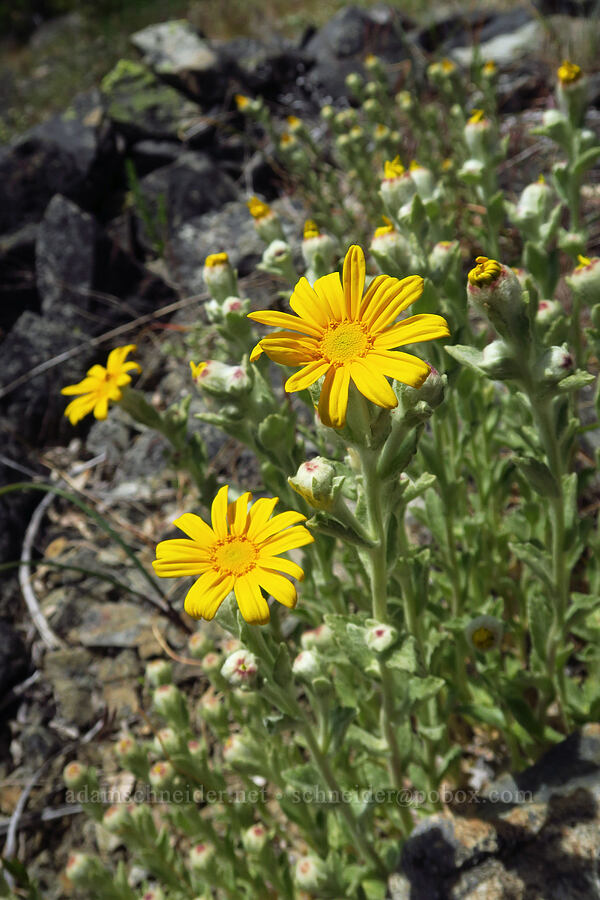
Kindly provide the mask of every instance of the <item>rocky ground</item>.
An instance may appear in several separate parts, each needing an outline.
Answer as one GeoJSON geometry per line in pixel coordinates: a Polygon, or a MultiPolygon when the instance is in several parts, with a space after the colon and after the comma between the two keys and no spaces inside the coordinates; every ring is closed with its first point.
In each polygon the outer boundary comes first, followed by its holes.
{"type": "MultiPolygon", "coordinates": [[[[159,407],[177,401],[186,391],[182,338],[202,318],[204,257],[225,248],[241,276],[244,292],[258,304],[269,303],[277,286],[253,271],[262,251],[244,200],[253,191],[274,202],[290,225],[290,236],[300,235],[304,212],[281,181],[268,144],[258,144],[232,101],[235,92],[263,96],[277,116],[299,115],[319,133],[318,110],[323,103],[348,104],[344,79],[372,51],[386,62],[392,82],[408,58],[421,73],[432,56],[449,55],[466,65],[475,33],[484,56],[498,62],[500,108],[513,140],[503,175],[506,187],[519,190],[529,147],[521,144],[522,122],[536,117],[548,102],[556,60],[548,57],[548,29],[528,4],[507,13],[467,12],[419,29],[398,11],[345,9],[301,42],[206,41],[184,23],[162,24],[132,36],[141,61],[119,63],[96,90],[76,96],[69,108],[0,149],[0,176],[5,198],[0,207],[0,485],[29,480],[60,485],[103,514],[147,564],[189,485],[165,469],[165,445],[154,433],[133,427],[117,407],[106,422],[72,429],[64,418],[60,387],[78,380],[117,343],[137,342],[143,373],[138,384],[159,407]]],[[[177,654],[185,653],[185,631],[170,620],[123,550],[77,507],[56,497],[35,515],[44,493],[25,491],[0,500],[0,563],[19,559],[24,546],[49,563],[36,567],[30,585],[51,631],[41,635],[28,616],[15,570],[3,571],[0,595],[0,836],[30,867],[50,900],[69,894],[60,875],[70,848],[94,841],[94,829],[65,798],[60,772],[75,755],[114,772],[111,746],[122,722],[143,729],[144,691],[141,682],[146,661],[164,654],[164,642],[177,654]],[[94,570],[121,582],[121,586],[83,571],[56,568],[53,563],[94,570]]],[[[406,848],[403,874],[389,888],[393,898],[600,898],[597,861],[600,850],[600,733],[591,726],[584,735],[574,735],[515,783],[532,800],[474,802],[421,826],[406,848]]],[[[244,449],[209,426],[202,426],[214,473],[258,487],[258,475],[244,449]]],[[[548,0],[543,9],[549,23],[582,22],[592,4],[548,0]]],[[[470,753],[476,788],[495,777],[498,761],[470,753]]],[[[197,669],[180,663],[175,678],[196,693],[205,688],[197,669]]],[[[600,78],[593,75],[590,125],[600,126],[600,78]]]]}

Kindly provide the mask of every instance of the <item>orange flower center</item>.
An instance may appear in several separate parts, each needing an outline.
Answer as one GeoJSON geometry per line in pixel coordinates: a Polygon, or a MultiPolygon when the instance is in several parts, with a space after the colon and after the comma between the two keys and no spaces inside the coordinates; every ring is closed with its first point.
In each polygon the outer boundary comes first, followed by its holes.
{"type": "Polygon", "coordinates": [[[214,566],[220,573],[225,575],[242,576],[253,569],[259,554],[254,543],[244,536],[229,536],[218,543],[212,555],[212,561],[214,566]]]}
{"type": "Polygon", "coordinates": [[[321,339],[320,346],[322,357],[331,364],[337,367],[351,362],[355,359],[365,357],[373,345],[373,341],[365,326],[359,322],[332,322],[321,339]]]}
{"type": "Polygon", "coordinates": [[[478,649],[490,649],[495,644],[495,637],[492,631],[482,626],[475,631],[472,636],[473,642],[478,649]]]}

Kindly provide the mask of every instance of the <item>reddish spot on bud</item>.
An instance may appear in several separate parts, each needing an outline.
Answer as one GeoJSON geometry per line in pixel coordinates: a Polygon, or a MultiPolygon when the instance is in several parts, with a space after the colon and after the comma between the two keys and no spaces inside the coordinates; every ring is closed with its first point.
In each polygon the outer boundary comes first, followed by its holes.
{"type": "Polygon", "coordinates": [[[195,847],[196,852],[200,853],[204,852],[206,845],[202,843],[198,843],[195,847]]]}
{"type": "Polygon", "coordinates": [[[543,300],[539,302],[538,308],[539,310],[543,310],[548,309],[549,305],[548,301],[543,300]]]}
{"type": "Polygon", "coordinates": [[[382,628],[378,628],[377,630],[376,628],[375,634],[377,637],[381,637],[385,634],[385,630],[382,628]]]}

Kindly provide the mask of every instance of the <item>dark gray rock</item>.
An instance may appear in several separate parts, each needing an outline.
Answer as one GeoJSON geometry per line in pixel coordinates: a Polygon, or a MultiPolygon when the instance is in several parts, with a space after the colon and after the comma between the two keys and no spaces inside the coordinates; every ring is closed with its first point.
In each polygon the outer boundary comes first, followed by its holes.
{"type": "Polygon", "coordinates": [[[1,619],[0,624],[0,698],[14,685],[26,677],[28,666],[28,659],[25,646],[21,637],[8,621],[1,619]]]}
{"type": "Polygon", "coordinates": [[[176,295],[165,283],[117,246],[93,217],[62,196],[57,194],[49,205],[39,229],[36,246],[37,284],[44,316],[67,324],[76,331],[88,335],[96,335],[176,299],[176,295]]]}
{"type": "Polygon", "coordinates": [[[174,141],[146,139],[135,143],[131,149],[129,156],[135,168],[136,174],[140,178],[159,168],[172,164],[184,153],[184,147],[181,143],[174,141]]]}
{"type": "Polygon", "coordinates": [[[35,244],[37,233],[37,225],[30,223],[14,233],[0,237],[0,337],[11,328],[14,323],[25,310],[39,311],[39,300],[35,276],[35,244]]]}
{"type": "Polygon", "coordinates": [[[325,25],[311,37],[303,48],[314,64],[304,81],[306,90],[335,99],[348,94],[344,79],[350,72],[362,70],[362,64],[366,55],[372,53],[389,63],[397,63],[409,56],[405,33],[413,25],[408,19],[389,7],[379,7],[369,10],[350,6],[341,10],[325,25]]]}
{"type": "MultiPolygon", "coordinates": [[[[480,4],[475,10],[465,10],[449,15],[444,13],[423,28],[414,36],[421,49],[444,56],[449,55],[458,48],[472,48],[474,42],[482,48],[489,43],[504,36],[509,38],[521,29],[537,21],[531,10],[518,7],[508,11],[498,11],[480,4]]],[[[486,52],[482,49],[483,59],[489,58],[486,52]]]]}
{"type": "Polygon", "coordinates": [[[242,92],[260,94],[269,98],[275,98],[285,91],[294,87],[299,76],[303,76],[313,63],[312,58],[306,51],[296,47],[290,42],[282,39],[272,43],[267,43],[251,38],[237,38],[218,45],[220,50],[240,79],[242,92]]]}
{"type": "Polygon", "coordinates": [[[0,233],[16,230],[27,222],[38,221],[52,196],[59,192],[89,208],[104,200],[108,191],[114,186],[119,164],[113,131],[103,111],[100,95],[96,90],[77,96],[66,111],[37,126],[17,141],[13,146],[0,151],[0,181],[3,191],[3,202],[0,206],[0,233]]]}

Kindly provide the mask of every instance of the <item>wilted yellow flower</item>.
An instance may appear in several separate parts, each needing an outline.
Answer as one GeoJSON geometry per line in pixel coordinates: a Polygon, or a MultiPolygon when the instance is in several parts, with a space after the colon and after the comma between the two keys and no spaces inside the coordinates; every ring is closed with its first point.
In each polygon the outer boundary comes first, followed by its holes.
{"type": "Polygon", "coordinates": [[[575,271],[579,271],[591,265],[591,259],[579,254],[577,258],[578,260],[578,265],[575,269],[575,271]]]}
{"type": "Polygon", "coordinates": [[[485,62],[482,70],[484,74],[489,76],[495,74],[497,70],[496,64],[493,60],[489,60],[485,62]]]}
{"type": "Polygon", "coordinates": [[[262,219],[272,214],[270,206],[262,201],[258,197],[254,196],[247,201],[247,206],[252,217],[256,220],[262,219]]]}
{"type": "Polygon", "coordinates": [[[396,230],[392,222],[386,215],[382,216],[384,224],[376,228],[374,234],[374,238],[378,238],[387,234],[393,233],[396,230]]]}
{"type": "Polygon", "coordinates": [[[263,324],[287,329],[260,341],[252,352],[251,361],[256,360],[263,351],[278,364],[303,367],[286,381],[285,390],[289,392],[304,390],[324,375],[318,410],[322,422],[329,427],[342,427],[346,419],[350,379],[359,392],[378,406],[390,409],[397,406],[397,398],[387,379],[392,378],[416,388],[421,387],[431,368],[417,357],[390,349],[406,344],[449,336],[447,322],[439,315],[421,314],[396,322],[398,315],[422,295],[423,279],[415,274],[401,280],[382,274],[373,280],[364,296],[365,260],[361,247],[354,245],[349,248],[344,261],[342,284],[337,272],[318,278],[312,289],[306,278],[299,279],[289,303],[296,315],[267,310],[249,314],[250,318],[263,324]]]}
{"type": "Polygon", "coordinates": [[[190,360],[190,365],[192,377],[195,381],[200,377],[203,371],[207,368],[208,364],[207,362],[201,362],[197,364],[190,360]]]}
{"type": "Polygon", "coordinates": [[[210,254],[206,257],[205,262],[205,266],[211,268],[227,264],[229,260],[228,254],[225,252],[217,252],[219,253],[210,254]]]}
{"type": "Polygon", "coordinates": [[[303,235],[303,239],[306,240],[317,237],[321,234],[320,233],[319,228],[317,224],[314,220],[306,220],[304,226],[303,235]]]}
{"type": "Polygon", "coordinates": [[[152,563],[158,577],[199,576],[188,592],[185,601],[185,610],[192,618],[211,620],[226,596],[234,590],[241,614],[249,624],[265,624],[270,618],[269,607],[262,591],[289,608],[294,608],[297,601],[296,588],[287,576],[301,581],[305,574],[298,564],[278,555],[312,542],[314,538],[304,526],[297,524],[307,519],[301,513],[290,511],[271,517],[279,498],[261,498],[248,508],[253,496],[248,491],[228,505],[228,486],[224,485],[218,492],[211,506],[211,526],[195,514],[185,513],[172,523],[191,538],[161,541],[156,548],[157,559],[152,563]]]}
{"type": "Polygon", "coordinates": [[[564,60],[557,71],[557,76],[562,85],[568,85],[580,80],[583,74],[582,69],[577,65],[568,60],[564,60]]]}
{"type": "Polygon", "coordinates": [[[468,124],[475,124],[479,123],[485,119],[485,114],[484,110],[480,109],[472,109],[470,117],[468,120],[468,124]]]}
{"type": "Polygon", "coordinates": [[[80,383],[62,388],[61,395],[79,395],[66,406],[65,414],[73,426],[93,410],[94,417],[103,421],[107,416],[109,402],[118,402],[122,396],[121,388],[130,383],[131,377],[127,372],[132,371],[140,372],[141,368],[138,363],[131,361],[124,361],[127,355],[136,349],[136,345],[132,344],[113,349],[108,357],[106,368],[98,364],[91,367],[88,371],[86,376],[80,383]]]}
{"type": "Polygon", "coordinates": [[[474,285],[490,284],[498,277],[501,271],[501,265],[498,261],[479,255],[476,259],[476,266],[470,270],[467,277],[469,282],[474,285]]]}
{"type": "Polygon", "coordinates": [[[397,155],[392,161],[386,160],[384,163],[384,179],[391,179],[399,177],[405,173],[405,168],[400,161],[400,157],[397,155]]]}

